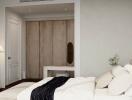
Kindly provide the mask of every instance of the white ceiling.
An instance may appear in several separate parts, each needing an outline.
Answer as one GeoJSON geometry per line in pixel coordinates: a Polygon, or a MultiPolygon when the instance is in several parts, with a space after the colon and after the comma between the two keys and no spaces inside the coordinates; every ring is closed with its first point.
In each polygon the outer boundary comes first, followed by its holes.
{"type": "Polygon", "coordinates": [[[70,4],[56,4],[42,5],[28,6],[20,6],[7,8],[14,12],[24,16],[28,15],[43,14],[53,14],[58,13],[56,14],[61,13],[74,13],[74,4],[68,3],[70,4]]]}

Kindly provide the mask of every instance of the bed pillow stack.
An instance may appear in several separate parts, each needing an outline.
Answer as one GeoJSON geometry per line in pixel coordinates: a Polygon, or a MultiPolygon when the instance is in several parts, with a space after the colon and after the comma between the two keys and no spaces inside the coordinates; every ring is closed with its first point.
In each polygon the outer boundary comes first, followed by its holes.
{"type": "Polygon", "coordinates": [[[129,72],[127,73],[132,74],[132,65],[130,64],[125,65],[124,68],[129,72]]]}
{"type": "Polygon", "coordinates": [[[132,83],[132,73],[131,75],[132,71],[132,65],[128,64],[130,65],[126,65],[125,67],[118,66],[112,69],[112,73],[114,76],[113,80],[111,81],[108,87],[108,91],[110,95],[120,95],[124,93],[131,87],[132,83]]]}
{"type": "Polygon", "coordinates": [[[119,76],[124,75],[128,74],[128,70],[127,72],[126,69],[123,67],[121,66],[117,66],[112,69],[112,73],[114,76],[115,77],[121,77],[119,76]]]}
{"type": "Polygon", "coordinates": [[[96,79],[96,88],[100,89],[108,87],[108,91],[109,95],[120,95],[124,93],[124,94],[128,96],[132,96],[132,65],[128,64],[123,67],[121,66],[117,66],[112,69],[112,70],[105,73],[96,79]]]}
{"type": "MultiPolygon", "coordinates": [[[[131,73],[131,76],[132,76],[132,66],[131,64],[127,64],[125,67],[126,69],[129,73],[130,75],[131,73]]],[[[130,87],[125,93],[125,95],[128,96],[132,96],[132,83],[130,87]]],[[[131,77],[131,80],[132,78],[131,77]]]]}
{"type": "Polygon", "coordinates": [[[122,68],[124,67],[119,66],[115,66],[117,67],[113,68],[113,70],[111,70],[105,73],[96,79],[96,88],[100,89],[108,87],[108,86],[111,82],[115,76],[119,76],[127,73],[129,72],[127,72],[122,68]]]}
{"type": "Polygon", "coordinates": [[[96,88],[100,89],[103,88],[107,87],[112,80],[114,76],[112,75],[111,71],[109,71],[105,73],[96,79],[96,88]]]}

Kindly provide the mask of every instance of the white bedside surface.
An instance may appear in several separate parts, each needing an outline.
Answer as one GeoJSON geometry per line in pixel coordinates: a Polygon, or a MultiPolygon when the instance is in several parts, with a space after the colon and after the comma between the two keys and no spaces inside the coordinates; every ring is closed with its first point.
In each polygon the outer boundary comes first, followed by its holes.
{"type": "Polygon", "coordinates": [[[75,71],[74,66],[44,66],[43,70],[44,74],[43,76],[44,78],[48,77],[48,71],[74,71],[74,69],[75,71]]]}

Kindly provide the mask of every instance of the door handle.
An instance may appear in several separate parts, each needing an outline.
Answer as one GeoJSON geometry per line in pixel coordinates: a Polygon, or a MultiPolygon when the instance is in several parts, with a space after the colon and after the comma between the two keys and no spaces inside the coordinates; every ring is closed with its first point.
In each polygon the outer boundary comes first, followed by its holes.
{"type": "Polygon", "coordinates": [[[12,59],[10,58],[12,57],[8,57],[8,60],[12,59]]]}

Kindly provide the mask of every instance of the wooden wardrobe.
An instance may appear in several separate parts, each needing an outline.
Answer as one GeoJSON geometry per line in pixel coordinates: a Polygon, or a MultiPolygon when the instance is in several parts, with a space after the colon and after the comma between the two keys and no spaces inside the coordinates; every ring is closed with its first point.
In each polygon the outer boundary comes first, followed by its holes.
{"type": "MultiPolygon", "coordinates": [[[[74,21],[72,20],[57,20],[53,21],[30,21],[26,22],[26,28],[27,32],[26,39],[26,51],[27,59],[26,57],[27,69],[26,74],[27,78],[34,79],[39,79],[43,77],[43,66],[63,66],[74,65],[74,60],[73,62],[69,64],[67,61],[67,47],[68,43],[72,43],[74,48],[74,21]]],[[[74,51],[73,49],[72,51],[74,51]]]]}

